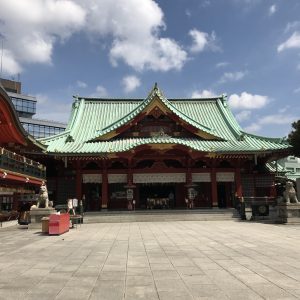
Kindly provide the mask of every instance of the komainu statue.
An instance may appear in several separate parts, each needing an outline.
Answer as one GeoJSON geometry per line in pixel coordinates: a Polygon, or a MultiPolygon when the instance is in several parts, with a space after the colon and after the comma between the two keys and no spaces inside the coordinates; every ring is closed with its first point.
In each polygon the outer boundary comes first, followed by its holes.
{"type": "Polygon", "coordinates": [[[42,207],[48,208],[49,206],[49,200],[48,193],[47,189],[46,184],[42,184],[40,187],[39,195],[38,197],[37,204],[37,208],[42,207]]]}
{"type": "Polygon", "coordinates": [[[286,183],[285,191],[283,193],[284,198],[286,203],[299,203],[298,199],[297,198],[295,189],[292,182],[288,181],[286,183]]]}

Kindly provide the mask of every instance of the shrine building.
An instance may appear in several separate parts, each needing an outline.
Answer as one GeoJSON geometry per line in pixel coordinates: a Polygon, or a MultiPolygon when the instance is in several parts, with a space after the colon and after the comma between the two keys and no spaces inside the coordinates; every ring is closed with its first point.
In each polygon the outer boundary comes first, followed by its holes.
{"type": "Polygon", "coordinates": [[[86,211],[97,211],[103,209],[127,209],[130,203],[137,209],[162,208],[182,208],[192,201],[195,208],[232,207],[237,197],[274,197],[276,192],[274,183],[275,173],[266,169],[266,163],[287,156],[291,147],[283,139],[262,137],[247,133],[242,130],[229,108],[226,96],[202,99],[168,99],[156,85],[145,99],[106,99],[75,97],[72,107],[71,116],[65,132],[39,140],[46,148],[47,182],[50,197],[57,203],[65,203],[68,197],[83,199],[86,211]]]}
{"type": "Polygon", "coordinates": [[[10,211],[18,209],[21,202],[32,200],[32,197],[46,179],[46,167],[40,163],[32,159],[32,153],[39,154],[46,150],[46,147],[36,140],[25,131],[20,122],[17,115],[13,104],[10,98],[0,85],[0,211],[10,211]]]}

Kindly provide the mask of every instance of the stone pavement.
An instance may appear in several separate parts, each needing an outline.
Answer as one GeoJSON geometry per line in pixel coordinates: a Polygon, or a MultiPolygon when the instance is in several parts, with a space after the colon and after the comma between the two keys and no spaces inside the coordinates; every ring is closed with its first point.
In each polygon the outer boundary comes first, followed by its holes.
{"type": "Polygon", "coordinates": [[[290,226],[231,221],[183,221],[177,222],[109,223],[85,224],[61,236],[51,236],[41,235],[38,231],[16,228],[0,229],[0,299],[108,299],[112,300],[125,299],[159,299],[163,300],[210,299],[300,299],[300,226],[290,226]]]}

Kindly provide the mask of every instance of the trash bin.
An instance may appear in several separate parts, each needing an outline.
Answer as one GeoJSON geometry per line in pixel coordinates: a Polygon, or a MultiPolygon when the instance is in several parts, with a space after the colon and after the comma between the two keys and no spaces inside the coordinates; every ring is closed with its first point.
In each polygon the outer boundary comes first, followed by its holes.
{"type": "Polygon", "coordinates": [[[42,223],[42,233],[49,233],[49,217],[44,217],[41,219],[42,223]]]}

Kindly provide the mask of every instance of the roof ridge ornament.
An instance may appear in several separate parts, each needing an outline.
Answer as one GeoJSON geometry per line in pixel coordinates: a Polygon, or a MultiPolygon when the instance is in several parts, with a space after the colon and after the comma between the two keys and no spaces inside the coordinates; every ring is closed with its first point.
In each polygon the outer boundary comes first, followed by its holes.
{"type": "Polygon", "coordinates": [[[224,107],[227,107],[227,94],[226,93],[222,93],[221,98],[222,103],[224,107]]]}

